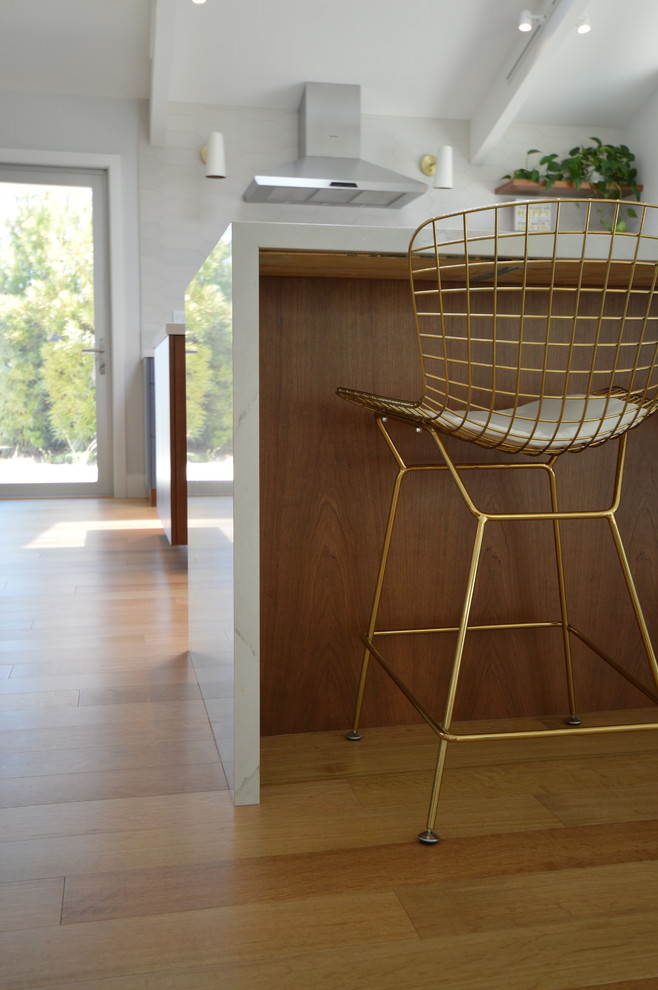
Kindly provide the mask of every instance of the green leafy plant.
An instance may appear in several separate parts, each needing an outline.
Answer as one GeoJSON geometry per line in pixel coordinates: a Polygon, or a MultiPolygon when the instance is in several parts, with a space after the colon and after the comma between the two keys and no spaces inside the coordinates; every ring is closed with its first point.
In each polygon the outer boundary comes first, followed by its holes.
{"type": "MultiPolygon", "coordinates": [[[[547,193],[559,181],[570,182],[578,191],[588,184],[594,196],[606,199],[619,199],[630,191],[639,201],[640,191],[637,181],[637,170],[635,164],[635,156],[625,144],[616,145],[604,144],[599,138],[592,136],[593,145],[575,146],[564,158],[554,153],[544,155],[537,149],[529,149],[526,155],[542,155],[536,166],[519,168],[502,178],[507,179],[521,179],[544,185],[547,193]]],[[[630,206],[625,208],[626,217],[637,217],[636,211],[630,206]]],[[[616,229],[625,230],[625,220],[618,220],[616,229]]]]}

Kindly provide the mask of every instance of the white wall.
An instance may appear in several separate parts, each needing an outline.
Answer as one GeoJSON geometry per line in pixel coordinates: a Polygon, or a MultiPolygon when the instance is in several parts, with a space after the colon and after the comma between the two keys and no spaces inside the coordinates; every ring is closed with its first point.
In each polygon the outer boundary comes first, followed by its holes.
{"type": "Polygon", "coordinates": [[[140,198],[142,294],[142,334],[144,353],[148,353],[156,336],[175,311],[183,310],[186,287],[231,220],[246,220],[415,227],[430,216],[499,201],[493,192],[503,174],[525,164],[526,150],[534,146],[546,152],[566,153],[573,145],[588,140],[591,133],[616,143],[621,139],[616,129],[513,126],[485,164],[476,168],[468,162],[468,122],[420,118],[364,117],[362,123],[362,157],[382,166],[424,180],[418,165],[421,157],[448,143],[454,147],[455,184],[453,190],[432,190],[401,210],[256,204],[245,204],[240,197],[255,172],[269,166],[284,164],[297,158],[297,112],[231,108],[193,104],[173,104],[170,109],[166,148],[151,148],[144,132],[140,147],[140,198]],[[225,180],[205,180],[199,153],[210,131],[219,130],[225,135],[228,174],[225,180]]]}
{"type": "Polygon", "coordinates": [[[101,156],[119,162],[112,183],[121,209],[113,214],[121,243],[113,245],[114,282],[121,290],[114,295],[115,310],[112,314],[115,352],[118,357],[113,383],[114,405],[115,447],[119,455],[115,456],[116,494],[123,496],[142,496],[146,491],[140,338],[139,329],[140,310],[137,158],[140,106],[136,101],[54,96],[46,94],[16,94],[0,93],[0,145],[11,153],[11,162],[21,162],[21,152],[38,153],[40,163],[64,164],[58,155],[76,153],[75,164],[83,165],[87,155],[95,166],[101,156]]]}
{"type": "MultiPolygon", "coordinates": [[[[646,102],[623,129],[623,140],[635,154],[640,182],[644,187],[642,194],[642,201],[649,203],[658,203],[658,91],[646,102]]],[[[654,223],[652,233],[658,233],[658,223],[654,223]]]]}

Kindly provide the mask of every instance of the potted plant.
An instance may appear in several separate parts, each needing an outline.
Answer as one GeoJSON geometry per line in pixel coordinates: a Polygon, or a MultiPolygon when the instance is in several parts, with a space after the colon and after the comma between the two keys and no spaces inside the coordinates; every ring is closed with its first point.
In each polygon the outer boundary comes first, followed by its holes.
{"type": "MultiPolygon", "coordinates": [[[[563,186],[566,196],[581,192],[586,196],[609,199],[620,199],[631,194],[639,201],[642,187],[638,185],[635,156],[625,144],[616,145],[604,144],[598,137],[591,137],[593,144],[573,147],[565,157],[560,157],[557,153],[543,154],[536,166],[517,169],[503,177],[508,180],[522,180],[536,184],[547,193],[559,184],[563,186]]],[[[631,206],[625,208],[626,217],[638,216],[631,206]]],[[[529,149],[527,155],[541,155],[539,149],[529,149]]],[[[617,229],[623,230],[626,222],[622,220],[617,222],[617,229]]]]}

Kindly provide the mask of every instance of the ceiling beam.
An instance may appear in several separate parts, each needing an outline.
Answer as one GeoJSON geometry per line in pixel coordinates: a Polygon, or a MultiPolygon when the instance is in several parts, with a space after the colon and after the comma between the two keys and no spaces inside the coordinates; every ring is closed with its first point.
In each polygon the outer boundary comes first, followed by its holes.
{"type": "Polygon", "coordinates": [[[591,0],[551,0],[544,9],[548,20],[535,28],[529,36],[523,35],[498,77],[479,106],[471,121],[470,128],[470,155],[473,164],[482,164],[490,150],[496,146],[532,92],[538,78],[570,33],[575,30],[575,23],[583,15],[591,0]]]}
{"type": "Polygon", "coordinates": [[[151,65],[149,139],[151,145],[161,147],[165,146],[168,113],[170,84],[170,72],[173,61],[175,34],[177,0],[152,0],[150,50],[151,65]]]}

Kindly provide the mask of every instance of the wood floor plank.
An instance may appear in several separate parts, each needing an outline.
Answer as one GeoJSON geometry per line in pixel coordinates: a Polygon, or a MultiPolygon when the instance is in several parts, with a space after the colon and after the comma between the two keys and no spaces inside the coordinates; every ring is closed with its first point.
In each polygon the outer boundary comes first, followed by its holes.
{"type": "Polygon", "coordinates": [[[181,569],[178,573],[163,569],[149,568],[148,573],[132,577],[125,573],[116,573],[104,572],[96,575],[82,584],[77,584],[72,588],[73,595],[102,594],[116,592],[127,594],[134,592],[140,594],[145,590],[160,590],[165,594],[179,593],[187,587],[187,579],[185,570],[181,569]]]}
{"type": "Polygon", "coordinates": [[[75,874],[221,861],[231,857],[239,858],[332,848],[337,846],[367,845],[374,833],[381,843],[394,829],[389,822],[374,828],[368,817],[360,816],[355,802],[350,806],[350,790],[343,782],[285,787],[269,804],[266,812],[262,806],[235,808],[228,793],[220,792],[210,797],[214,807],[211,823],[198,823],[192,814],[183,822],[162,820],[154,827],[57,836],[0,843],[0,880],[9,881],[75,874]],[[353,828],[337,837],[337,824],[350,821],[353,828]]]}
{"type": "MultiPolygon", "coordinates": [[[[459,800],[466,798],[498,798],[504,795],[533,794],[560,817],[552,802],[554,794],[563,795],[566,803],[568,792],[575,792],[573,800],[584,799],[582,792],[591,790],[602,792],[591,798],[605,807],[607,791],[608,804],[618,804],[619,790],[644,785],[658,775],[658,753],[626,754],[608,756],[604,765],[598,758],[567,758],[557,761],[536,761],[460,768],[446,771],[442,787],[442,801],[459,800]]],[[[371,774],[348,778],[363,806],[375,809],[393,808],[427,795],[432,774],[411,771],[406,773],[371,774]]],[[[629,789],[627,797],[632,801],[633,795],[629,789]]],[[[564,824],[579,824],[565,820],[564,824]]]]}
{"type": "Polygon", "coordinates": [[[0,935],[0,956],[4,961],[6,977],[3,990],[20,990],[46,983],[56,970],[62,980],[88,979],[101,975],[106,977],[178,967],[233,962],[266,955],[273,958],[325,946],[376,944],[386,940],[417,941],[417,936],[396,897],[390,892],[345,896],[320,896],[282,902],[275,911],[265,904],[187,912],[142,919],[133,919],[66,926],[0,935]]]}
{"type": "MultiPolygon", "coordinates": [[[[46,661],[27,661],[23,652],[13,653],[14,667],[11,676],[11,680],[23,680],[27,689],[31,679],[44,677],[75,677],[79,675],[87,677],[97,672],[107,675],[127,673],[138,667],[143,675],[152,670],[156,678],[162,675],[164,667],[178,663],[183,671],[187,668],[187,662],[183,664],[180,651],[165,655],[162,649],[155,649],[143,641],[139,649],[121,650],[113,650],[110,645],[103,650],[84,649],[80,650],[73,647],[67,656],[52,656],[46,661]]],[[[31,655],[38,651],[29,650],[31,655]]]]}
{"type": "Polygon", "coordinates": [[[577,755],[557,760],[512,763],[501,766],[484,766],[460,769],[446,774],[445,793],[472,791],[482,793],[501,793],[511,791],[531,792],[537,795],[554,793],[563,790],[608,789],[615,789],[642,783],[658,773],[658,749],[653,751],[609,753],[603,761],[597,756],[581,757],[577,755]]]}
{"type": "Polygon", "coordinates": [[[203,701],[182,701],[129,704],[117,706],[78,706],[62,704],[23,710],[9,711],[0,714],[0,731],[10,730],[22,731],[36,729],[104,725],[113,725],[117,730],[123,725],[130,726],[138,722],[148,725],[185,719],[190,722],[207,721],[207,713],[203,701]]]}
{"type": "MultiPolygon", "coordinates": [[[[594,920],[503,932],[482,932],[461,936],[448,936],[415,942],[409,938],[299,951],[296,942],[276,952],[253,953],[249,959],[226,959],[222,964],[204,965],[199,954],[197,966],[166,966],[166,956],[159,971],[133,973],[113,980],[93,980],[57,985],[57,990],[218,990],[287,990],[311,987],[315,990],[363,990],[370,987],[380,990],[481,990],[566,990],[611,984],[613,990],[617,981],[624,990],[646,990],[658,981],[658,945],[655,936],[658,914],[612,918],[609,927],[594,920]]],[[[24,984],[9,984],[8,990],[26,990],[24,984]]],[[[52,982],[38,990],[56,990],[52,982]]]]}
{"type": "Polygon", "coordinates": [[[652,977],[648,979],[632,980],[624,980],[620,982],[608,983],[592,985],[588,985],[588,990],[656,990],[658,987],[658,977],[652,977]]]}
{"type": "Polygon", "coordinates": [[[187,601],[181,589],[173,588],[169,591],[164,588],[145,585],[138,589],[126,590],[120,588],[112,591],[96,591],[92,589],[80,588],[67,592],[61,591],[58,584],[57,589],[51,588],[51,593],[47,599],[31,594],[18,594],[4,597],[4,601],[0,605],[20,617],[31,616],[43,618],[74,606],[81,610],[93,609],[101,617],[112,609],[118,610],[124,608],[128,614],[137,611],[141,608],[165,610],[170,602],[173,606],[187,607],[187,601]]]}
{"type": "MultiPolygon", "coordinates": [[[[0,731],[0,754],[49,752],[61,750],[111,747],[117,740],[117,728],[115,723],[99,723],[68,725],[42,728],[32,727],[22,730],[0,731]]],[[[130,723],[124,722],[121,729],[121,738],[123,746],[150,746],[182,740],[209,741],[213,738],[208,720],[180,718],[163,721],[146,722],[134,720],[130,723]]]]}
{"type": "MultiPolygon", "coordinates": [[[[160,609],[158,614],[146,608],[141,616],[136,612],[127,613],[123,610],[116,610],[107,617],[114,625],[116,630],[123,636],[140,635],[145,631],[158,630],[174,632],[180,628],[180,623],[186,620],[187,611],[184,607],[171,607],[167,609],[160,609]]],[[[88,610],[80,617],[66,614],[54,615],[44,618],[34,618],[18,638],[29,638],[29,634],[45,631],[54,632],[64,637],[71,633],[76,634],[81,630],[92,630],[98,626],[99,617],[88,610]]]]}
{"type": "MultiPolygon", "coordinates": [[[[144,588],[141,592],[108,594],[88,593],[82,597],[77,592],[80,613],[84,619],[93,618],[97,624],[99,619],[109,618],[118,619],[139,617],[142,613],[148,620],[152,617],[160,617],[164,619],[183,618],[188,605],[180,596],[157,594],[151,589],[144,588]]],[[[11,614],[19,619],[30,618],[41,621],[51,621],[57,625],[71,626],[75,625],[70,611],[72,595],[58,595],[55,591],[48,602],[41,602],[33,596],[17,597],[6,603],[11,609],[11,614]]]]}
{"type": "Polygon", "coordinates": [[[191,673],[185,672],[185,676],[177,683],[159,683],[130,685],[101,688],[85,688],[80,691],[80,705],[101,705],[134,704],[140,702],[148,703],[166,701],[200,700],[202,696],[195,678],[191,673]]]}
{"type": "Polygon", "coordinates": [[[433,852],[409,841],[398,844],[217,862],[68,877],[63,912],[64,923],[176,911],[301,896],[321,888],[325,892],[342,893],[430,883],[454,884],[493,878],[517,877],[547,871],[551,876],[605,864],[653,864],[658,857],[658,822],[647,822],[634,827],[614,825],[601,827],[562,829],[452,839],[433,852]]]}
{"type": "MultiPolygon", "coordinates": [[[[555,827],[559,822],[553,814],[540,811],[541,803],[531,794],[509,795],[486,798],[477,797],[442,801],[436,826],[438,833],[445,839],[457,836],[489,834],[555,827]]],[[[427,806],[429,799],[429,788],[425,789],[416,802],[385,810],[373,808],[363,812],[371,818],[395,828],[398,835],[405,827],[411,839],[426,827],[427,806]]]]}
{"type": "Polygon", "coordinates": [[[71,802],[48,805],[0,809],[0,842],[25,841],[41,837],[88,835],[118,831],[183,827],[189,823],[211,825],[227,820],[227,797],[223,791],[213,791],[128,798],[113,798],[99,801],[71,802]]]}
{"type": "MultiPolygon", "coordinates": [[[[45,597],[48,593],[48,588],[52,589],[53,581],[52,576],[39,578],[29,572],[21,577],[12,575],[9,579],[4,582],[0,592],[0,600],[6,608],[7,599],[12,600],[16,595],[35,594],[39,592],[45,597]]],[[[73,582],[69,583],[59,581],[57,590],[74,595],[76,586],[73,582]]]]}
{"type": "Polygon", "coordinates": [[[127,832],[110,832],[99,835],[69,836],[0,844],[0,880],[10,881],[72,874],[129,870],[175,865],[220,862],[230,858],[236,859],[320,852],[329,849],[366,848],[372,843],[383,846],[388,842],[413,842],[415,833],[424,821],[374,821],[353,815],[341,817],[337,811],[333,820],[291,822],[289,818],[277,822],[247,821],[239,808],[239,814],[231,822],[186,827],[132,830],[127,832]]]}
{"type": "Polygon", "coordinates": [[[64,649],[69,641],[77,649],[85,649],[89,652],[96,647],[105,645],[117,649],[132,647],[134,651],[144,644],[143,635],[141,629],[118,629],[116,626],[104,636],[97,637],[87,630],[81,632],[82,626],[77,626],[68,632],[63,630],[58,631],[29,628],[0,633],[0,654],[4,659],[8,654],[34,650],[40,647],[47,656],[49,647],[64,649]]]}
{"type": "MultiPolygon", "coordinates": [[[[436,761],[437,739],[424,724],[365,729],[363,739],[357,743],[346,742],[343,732],[317,733],[315,740],[303,734],[263,738],[261,742],[263,775],[265,780],[272,783],[292,779],[311,779],[325,775],[329,764],[339,774],[352,777],[364,774],[426,770],[432,772],[436,761]]],[[[448,748],[447,769],[495,765],[500,766],[510,763],[556,760],[574,756],[581,758],[611,754],[656,752],[658,748],[658,732],[649,730],[629,733],[581,737],[552,736],[544,739],[508,740],[456,744],[448,748]]],[[[505,726],[545,728],[538,720],[514,720],[505,726]]]]}
{"type": "Polygon", "coordinates": [[[63,878],[54,878],[46,880],[29,881],[18,883],[0,884],[0,931],[11,931],[46,927],[60,924],[64,882],[63,878]]]}
{"type": "Polygon", "coordinates": [[[211,762],[176,766],[166,763],[162,766],[143,769],[132,769],[97,771],[84,771],[80,773],[58,773],[46,776],[21,777],[3,780],[0,789],[0,807],[35,807],[45,804],[106,800],[118,798],[167,794],[180,794],[200,791],[223,790],[228,787],[216,751],[210,747],[207,752],[215,759],[211,762]]]}
{"type": "Polygon", "coordinates": [[[401,885],[396,887],[396,892],[421,938],[434,938],[437,933],[437,918],[441,915],[441,933],[454,935],[526,927],[557,925],[566,921],[583,921],[599,917],[604,925],[608,923],[613,904],[615,916],[643,913],[658,913],[658,862],[642,862],[564,869],[551,873],[531,873],[502,877],[401,885]]]}
{"type": "Polygon", "coordinates": [[[214,742],[206,741],[185,740],[177,743],[170,743],[154,746],[117,746],[87,750],[64,750],[49,752],[12,754],[0,759],[0,778],[36,777],[54,774],[86,773],[98,771],[143,769],[172,766],[180,767],[193,764],[217,762],[217,750],[214,742]]]}
{"type": "MultiPolygon", "coordinates": [[[[164,659],[164,655],[175,657],[187,651],[180,648],[177,637],[173,637],[156,649],[146,642],[144,634],[125,636],[112,634],[96,638],[92,636],[60,635],[51,633],[34,634],[21,641],[15,641],[2,652],[5,658],[11,657],[14,665],[44,664],[44,676],[57,673],[54,663],[65,661],[77,661],[88,666],[96,662],[135,667],[143,658],[146,662],[164,659]]],[[[25,672],[22,676],[31,676],[25,672]]],[[[18,676],[17,670],[13,676],[18,676]]]]}
{"type": "Polygon", "coordinates": [[[99,835],[80,835],[0,843],[0,882],[56,877],[76,873],[106,872],[143,866],[152,867],[174,863],[201,863],[229,857],[232,839],[229,828],[216,825],[213,831],[207,824],[185,828],[161,828],[108,833],[99,835]]]}
{"type": "Polygon", "coordinates": [[[654,777],[648,765],[645,779],[651,781],[642,785],[628,786],[611,794],[609,789],[587,790],[565,790],[556,794],[545,794],[540,797],[542,804],[549,809],[565,824],[589,824],[599,822],[644,820],[658,818],[658,793],[654,777]]]}
{"type": "Polygon", "coordinates": [[[80,695],[79,690],[69,689],[68,690],[44,692],[30,692],[11,694],[0,694],[0,713],[18,713],[23,714],[27,711],[31,711],[35,709],[42,710],[53,707],[58,710],[63,706],[72,707],[78,707],[80,695]]]}
{"type": "Polygon", "coordinates": [[[131,688],[138,686],[161,685],[196,685],[196,679],[192,665],[182,662],[178,654],[173,661],[164,657],[161,665],[148,669],[140,669],[139,666],[126,667],[113,671],[104,672],[100,670],[94,673],[27,678],[11,677],[0,680],[0,695],[34,692],[79,689],[93,692],[97,690],[131,688]]]}
{"type": "MultiPolygon", "coordinates": [[[[156,629],[144,629],[144,635],[145,645],[148,647],[161,648],[169,646],[177,646],[181,649],[187,649],[190,642],[186,633],[177,636],[174,633],[163,631],[161,626],[156,629]]],[[[232,627],[227,619],[226,630],[232,634],[232,627]]],[[[215,624],[212,628],[217,628],[215,624]]]]}

